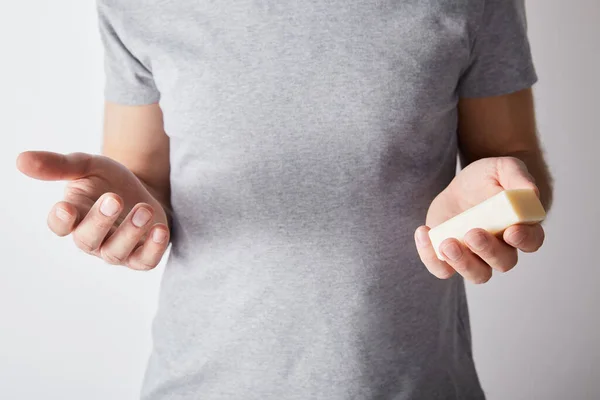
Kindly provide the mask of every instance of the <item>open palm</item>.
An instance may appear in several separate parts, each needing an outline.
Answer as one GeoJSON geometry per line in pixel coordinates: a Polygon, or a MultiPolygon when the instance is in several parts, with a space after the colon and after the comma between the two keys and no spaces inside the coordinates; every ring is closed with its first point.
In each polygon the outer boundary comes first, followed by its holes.
{"type": "Polygon", "coordinates": [[[56,180],[67,181],[64,198],[53,207],[48,217],[48,224],[52,231],[61,237],[71,234],[78,247],[88,253],[102,258],[112,264],[119,264],[142,270],[153,268],[160,260],[168,243],[167,217],[162,206],[135,175],[123,165],[107,157],[80,153],[65,155],[47,152],[27,152],[20,155],[17,161],[19,170],[30,177],[41,180],[56,180]]]}

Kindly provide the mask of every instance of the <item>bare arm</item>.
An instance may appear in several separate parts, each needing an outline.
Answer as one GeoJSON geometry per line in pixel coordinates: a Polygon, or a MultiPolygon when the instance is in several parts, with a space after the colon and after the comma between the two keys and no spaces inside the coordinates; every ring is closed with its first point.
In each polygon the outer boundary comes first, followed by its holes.
{"type": "Polygon", "coordinates": [[[531,88],[508,95],[484,98],[461,99],[459,103],[459,142],[463,164],[467,165],[482,158],[510,156],[517,158],[524,162],[535,181],[540,191],[541,200],[547,210],[551,207],[553,195],[552,178],[543,155],[537,134],[533,96],[531,88]]]}
{"type": "Polygon", "coordinates": [[[124,165],[140,179],[151,193],[163,206],[166,213],[170,216],[170,172],[169,149],[169,138],[164,132],[162,111],[157,104],[138,106],[125,106],[107,102],[105,107],[103,145],[102,154],[124,165]]]}
{"type": "Polygon", "coordinates": [[[441,223],[490,197],[502,189],[538,187],[542,204],[548,210],[552,203],[552,179],[543,156],[536,129],[532,92],[528,89],[507,95],[493,97],[461,99],[459,103],[459,123],[458,130],[461,159],[464,168],[451,183],[432,203],[428,211],[427,225],[416,229],[416,243],[421,259],[431,273],[444,280],[457,272],[474,283],[486,283],[492,276],[492,270],[507,272],[517,264],[519,250],[526,252],[535,252],[543,245],[545,233],[540,224],[516,224],[506,229],[500,237],[482,229],[471,229],[460,241],[456,238],[446,239],[439,248],[444,260],[439,260],[428,236],[429,226],[441,223]]]}

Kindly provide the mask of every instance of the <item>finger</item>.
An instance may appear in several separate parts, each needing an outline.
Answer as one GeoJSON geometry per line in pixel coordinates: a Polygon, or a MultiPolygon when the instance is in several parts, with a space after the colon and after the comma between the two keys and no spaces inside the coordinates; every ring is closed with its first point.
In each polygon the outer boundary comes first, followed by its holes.
{"type": "Polygon", "coordinates": [[[150,223],[153,218],[153,210],[151,206],[146,204],[137,204],[112,235],[106,241],[101,247],[100,252],[103,259],[110,264],[119,265],[123,265],[131,253],[140,242],[151,226],[150,223]]]}
{"type": "Polygon", "coordinates": [[[115,194],[109,193],[101,196],[81,222],[75,229],[73,233],[74,240],[78,247],[86,252],[95,254],[105,239],[107,234],[117,219],[123,207],[121,198],[115,194]]]}
{"type": "Polygon", "coordinates": [[[497,162],[498,178],[500,185],[505,189],[533,189],[539,197],[539,190],[535,184],[535,180],[528,170],[525,163],[520,159],[513,157],[500,157],[497,162]]]}
{"type": "Polygon", "coordinates": [[[152,228],[143,245],[136,249],[130,257],[127,264],[131,268],[137,270],[150,270],[156,267],[160,262],[169,244],[169,231],[167,226],[163,224],[157,224],[152,228]]]}
{"type": "Polygon", "coordinates": [[[84,153],[74,153],[66,155],[56,153],[37,151],[28,151],[20,154],[17,159],[17,168],[24,174],[30,177],[41,180],[71,180],[81,178],[87,174],[92,156],[84,153]]]}
{"type": "Polygon", "coordinates": [[[435,252],[428,234],[429,228],[425,226],[420,226],[415,233],[415,241],[417,246],[417,250],[420,258],[423,263],[429,271],[431,273],[438,278],[443,279],[447,279],[454,275],[455,270],[446,263],[438,258],[435,252]]]}
{"type": "Polygon", "coordinates": [[[506,243],[513,247],[528,253],[537,251],[542,246],[545,239],[545,234],[541,224],[535,224],[533,225],[515,225],[508,228],[503,234],[503,238],[506,243]]]}
{"type": "Polygon", "coordinates": [[[62,201],[56,204],[51,210],[47,219],[47,223],[52,232],[61,237],[69,235],[73,230],[76,224],[78,217],[78,212],[75,206],[67,202],[62,201]]]}
{"type": "Polygon", "coordinates": [[[482,229],[475,229],[468,232],[465,236],[465,243],[474,254],[475,254],[493,269],[502,272],[507,272],[513,268],[517,263],[518,258],[518,254],[516,249],[508,245],[497,237],[482,229]]]}
{"type": "Polygon", "coordinates": [[[455,270],[466,279],[476,284],[482,284],[487,282],[492,276],[492,269],[474,254],[465,246],[455,239],[446,239],[440,246],[441,252],[447,263],[455,270]]]}

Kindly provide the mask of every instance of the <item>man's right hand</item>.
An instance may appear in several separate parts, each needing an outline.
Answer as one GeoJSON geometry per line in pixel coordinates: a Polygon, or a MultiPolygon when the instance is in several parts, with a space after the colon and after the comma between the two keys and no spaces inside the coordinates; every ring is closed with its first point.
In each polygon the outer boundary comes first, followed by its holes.
{"type": "Polygon", "coordinates": [[[17,159],[17,168],[26,175],[39,180],[68,181],[63,200],[54,205],[48,217],[48,225],[53,232],[60,236],[66,236],[71,234],[77,246],[85,252],[103,259],[110,264],[123,265],[136,270],[148,270],[157,266],[169,245],[169,232],[167,216],[162,205],[149,191],[142,181],[123,165],[107,157],[78,153],[66,155],[47,152],[24,152],[17,159]]]}

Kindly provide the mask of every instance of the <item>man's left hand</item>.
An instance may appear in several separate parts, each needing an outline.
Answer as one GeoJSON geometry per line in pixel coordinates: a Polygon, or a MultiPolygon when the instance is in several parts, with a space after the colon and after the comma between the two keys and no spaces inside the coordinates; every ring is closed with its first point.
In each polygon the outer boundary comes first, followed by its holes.
{"type": "Polygon", "coordinates": [[[421,260],[432,274],[441,279],[448,279],[457,272],[469,281],[478,284],[487,282],[492,276],[492,271],[507,272],[517,264],[518,250],[525,252],[535,252],[542,246],[544,239],[544,230],[540,224],[530,225],[514,225],[505,230],[500,238],[480,229],[475,229],[468,232],[463,243],[453,238],[443,241],[439,249],[445,261],[438,260],[427,233],[430,229],[474,206],[504,190],[511,189],[533,189],[539,192],[524,163],[517,158],[507,157],[482,159],[472,163],[459,173],[447,188],[434,199],[428,211],[426,225],[418,228],[415,234],[415,240],[421,260]]]}

